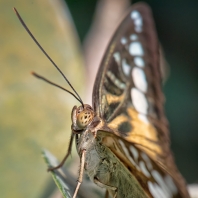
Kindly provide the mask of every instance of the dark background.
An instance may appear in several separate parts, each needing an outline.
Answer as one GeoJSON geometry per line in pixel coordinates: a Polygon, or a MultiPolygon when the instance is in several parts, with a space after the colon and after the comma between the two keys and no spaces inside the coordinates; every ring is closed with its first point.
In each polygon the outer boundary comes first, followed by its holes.
{"type": "MultiPolygon", "coordinates": [[[[192,0],[187,1],[185,0],[168,0],[164,1],[156,0],[149,0],[151,1],[146,1],[152,8],[158,34],[159,38],[164,50],[166,59],[169,64],[170,74],[164,88],[166,99],[165,109],[170,125],[172,148],[178,168],[186,179],[188,183],[193,183],[198,182],[198,119],[197,121],[198,113],[198,69],[197,65],[198,61],[198,1],[192,0]]],[[[82,43],[85,37],[85,36],[89,29],[92,20],[97,0],[67,0],[68,5],[82,43]]]]}

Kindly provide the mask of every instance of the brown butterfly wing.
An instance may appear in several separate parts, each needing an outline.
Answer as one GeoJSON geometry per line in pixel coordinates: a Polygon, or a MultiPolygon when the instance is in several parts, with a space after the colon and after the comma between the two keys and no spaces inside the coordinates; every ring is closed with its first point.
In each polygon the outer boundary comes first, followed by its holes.
{"type": "Polygon", "coordinates": [[[107,49],[98,72],[95,83],[93,93],[93,106],[97,115],[104,120],[104,126],[102,130],[107,131],[123,138],[128,142],[133,144],[143,151],[159,165],[159,167],[172,176],[176,182],[184,196],[188,197],[184,181],[176,167],[170,149],[168,124],[167,123],[163,108],[164,99],[161,87],[161,78],[159,64],[159,47],[155,28],[150,9],[146,4],[140,3],[133,6],[129,13],[118,28],[107,49]]]}

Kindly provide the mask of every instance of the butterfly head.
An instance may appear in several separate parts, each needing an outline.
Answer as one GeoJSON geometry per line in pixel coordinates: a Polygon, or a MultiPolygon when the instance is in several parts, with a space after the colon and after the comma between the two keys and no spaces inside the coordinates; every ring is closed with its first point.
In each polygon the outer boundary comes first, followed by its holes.
{"type": "Polygon", "coordinates": [[[76,127],[79,129],[83,129],[87,127],[92,121],[94,117],[94,113],[93,109],[90,105],[86,104],[85,103],[83,108],[83,106],[78,106],[80,107],[76,108],[75,113],[77,115],[73,115],[77,118],[75,119],[76,121],[76,127]]]}
{"type": "Polygon", "coordinates": [[[79,155],[81,156],[81,152],[88,149],[92,146],[94,141],[96,137],[96,132],[103,124],[102,120],[97,116],[94,110],[91,106],[87,104],[84,104],[78,107],[76,106],[75,105],[72,111],[72,130],[75,135],[76,133],[75,139],[76,137],[76,147],[79,155]]]}

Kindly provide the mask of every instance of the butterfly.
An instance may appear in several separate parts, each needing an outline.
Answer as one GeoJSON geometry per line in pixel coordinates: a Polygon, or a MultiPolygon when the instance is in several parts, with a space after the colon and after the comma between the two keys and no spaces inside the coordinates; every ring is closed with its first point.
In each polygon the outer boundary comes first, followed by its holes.
{"type": "Polygon", "coordinates": [[[117,29],[110,43],[102,60],[95,82],[93,93],[93,105],[84,104],[79,95],[75,92],[75,96],[81,103],[81,107],[74,106],[71,114],[72,122],[71,130],[72,130],[68,151],[65,157],[58,166],[49,168],[50,171],[60,168],[70,154],[73,141],[75,138],[77,151],[80,157],[80,166],[78,182],[73,197],[76,197],[85,171],[93,182],[99,186],[107,190],[106,196],[110,195],[115,198],[145,197],[164,198],[189,197],[184,180],[176,167],[170,148],[169,132],[168,125],[163,108],[164,98],[161,87],[161,77],[159,65],[159,45],[151,12],[149,7],[144,3],[138,3],[133,5],[129,12],[117,29]]]}

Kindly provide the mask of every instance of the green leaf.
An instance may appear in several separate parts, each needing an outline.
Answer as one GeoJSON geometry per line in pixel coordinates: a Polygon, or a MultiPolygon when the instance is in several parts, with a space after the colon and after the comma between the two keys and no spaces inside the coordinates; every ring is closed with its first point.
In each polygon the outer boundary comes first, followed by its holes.
{"type": "MultiPolygon", "coordinates": [[[[64,198],[70,198],[72,197],[70,191],[69,185],[66,182],[65,176],[62,170],[60,169],[59,169],[55,171],[50,171],[51,174],[57,186],[60,190],[64,198]]],[[[57,160],[49,151],[45,150],[42,153],[45,161],[48,166],[49,167],[53,167],[58,165],[58,161],[57,160]]]]}

